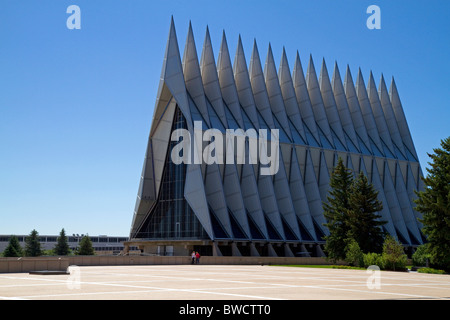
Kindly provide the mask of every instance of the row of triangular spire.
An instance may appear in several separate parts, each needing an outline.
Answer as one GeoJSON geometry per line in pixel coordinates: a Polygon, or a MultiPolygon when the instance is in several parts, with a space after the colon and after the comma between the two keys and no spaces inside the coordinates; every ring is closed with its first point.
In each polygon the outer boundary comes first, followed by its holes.
{"type": "MultiPolygon", "coordinates": [[[[224,30],[217,63],[215,64],[209,31],[207,27],[200,63],[198,62],[191,22],[190,24],[182,63],[186,82],[197,80],[197,86],[205,85],[201,77],[216,77],[211,72],[211,67],[216,65],[217,79],[222,87],[237,86],[239,97],[235,97],[230,103],[246,101],[241,97],[248,97],[240,91],[250,90],[267,90],[274,103],[262,100],[254,101],[268,125],[273,128],[273,121],[264,108],[268,110],[270,106],[285,106],[285,110],[278,110],[281,118],[277,118],[290,138],[292,138],[289,127],[283,113],[293,118],[294,125],[305,141],[305,130],[299,123],[304,122],[316,140],[320,141],[317,125],[333,145],[331,128],[342,144],[346,145],[345,132],[354,145],[358,147],[357,134],[370,151],[372,143],[384,154],[389,153],[400,159],[417,161],[417,157],[393,76],[389,92],[382,74],[378,90],[371,71],[366,88],[360,67],[358,71],[357,81],[354,85],[349,66],[347,64],[344,82],[342,82],[337,62],[335,62],[331,82],[324,58],[319,77],[317,77],[312,55],[310,56],[306,75],[304,74],[298,50],[292,75],[284,47],[281,60],[277,73],[270,43],[263,71],[257,45],[255,39],[248,69],[240,35],[233,66],[231,62],[224,30]],[[287,95],[296,96],[297,108],[287,105],[283,98],[287,95]],[[198,70],[185,70],[191,67],[198,70]]],[[[207,109],[204,102],[194,96],[194,100],[205,119],[209,121],[207,109]]],[[[226,118],[223,110],[211,101],[222,121],[226,124],[226,118]]],[[[240,125],[244,127],[242,117],[230,106],[231,111],[240,125]]],[[[247,113],[253,123],[257,123],[256,117],[251,110],[247,113]]],[[[173,20],[169,38],[175,34],[173,20]]],[[[258,99],[257,91],[254,98],[258,99]]]]}
{"type": "MultiPolygon", "coordinates": [[[[298,52],[292,74],[291,73],[284,48],[279,69],[277,73],[270,44],[268,51],[266,62],[263,70],[255,40],[248,69],[240,35],[234,62],[232,66],[224,31],[216,65],[208,27],[207,29],[200,61],[198,60],[192,28],[190,24],[182,61],[180,57],[173,19],[172,20],[152,128],[151,137],[159,127],[154,123],[161,118],[171,96],[175,99],[179,108],[187,119],[188,130],[192,123],[189,99],[191,98],[208,125],[211,126],[207,100],[221,121],[228,127],[227,110],[231,112],[239,127],[245,128],[244,111],[256,129],[258,129],[258,115],[262,117],[269,127],[275,128],[275,118],[291,140],[295,129],[306,142],[307,130],[317,141],[321,141],[321,135],[325,136],[333,148],[338,139],[344,145],[353,140],[354,145],[360,146],[360,139],[375,156],[386,157],[381,154],[375,154],[373,148],[403,156],[404,160],[418,161],[394,81],[391,82],[391,89],[388,93],[383,76],[378,91],[371,72],[367,90],[360,69],[355,86],[348,66],[343,84],[336,64],[331,82],[324,59],[319,78],[316,74],[312,57],[310,58],[306,76],[304,75],[298,52]],[[170,94],[164,92],[168,87],[170,94]]],[[[215,183],[203,187],[204,179],[208,185],[208,176],[203,178],[196,168],[187,172],[185,197],[202,224],[208,228],[209,222],[208,206],[205,200],[215,183]]],[[[300,217],[299,212],[285,209],[278,214],[273,215],[276,228],[282,230],[279,214],[290,221],[295,217],[312,219],[319,223],[322,216],[320,205],[313,204],[308,195],[309,211],[300,217]]],[[[150,152],[155,170],[144,172],[144,179],[154,180],[155,190],[159,189],[162,172],[162,164],[166,156],[150,152]]],[[[227,221],[226,200],[222,199],[223,205],[216,204],[219,218],[228,230],[231,224],[227,221]]],[[[136,209],[134,228],[139,226],[147,211],[136,209]]],[[[137,208],[141,199],[148,197],[145,190],[138,197],[137,208]]],[[[245,213],[241,213],[239,224],[245,225],[245,213]]],[[[260,201],[270,219],[271,211],[260,201]]],[[[164,141],[153,140],[153,149],[158,142],[164,145],[164,141]]],[[[312,223],[305,223],[308,230],[313,229],[312,223]]],[[[313,192],[318,193],[316,180],[313,192]]],[[[219,178],[211,178],[213,182],[222,180],[219,178]]],[[[258,186],[258,190],[265,192],[264,188],[258,186]]],[[[242,187],[241,194],[247,191],[242,187]]],[[[263,220],[257,220],[263,224],[263,220]]]]}

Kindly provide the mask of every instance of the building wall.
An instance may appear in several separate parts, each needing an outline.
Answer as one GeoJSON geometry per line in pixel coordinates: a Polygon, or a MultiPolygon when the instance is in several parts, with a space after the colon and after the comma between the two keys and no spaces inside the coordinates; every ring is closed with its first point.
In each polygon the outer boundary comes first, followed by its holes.
{"type": "MultiPolygon", "coordinates": [[[[186,265],[191,264],[191,260],[190,256],[147,256],[131,255],[129,256],[81,256],[59,257],[39,257],[15,258],[0,258],[0,273],[16,273],[47,270],[52,271],[67,271],[69,266],[102,266],[125,265],[186,265]]],[[[202,256],[200,259],[200,264],[209,265],[308,265],[327,265],[332,264],[324,258],[300,258],[278,257],[222,257],[202,256]]],[[[345,264],[345,262],[337,262],[340,264],[345,264]]]]}

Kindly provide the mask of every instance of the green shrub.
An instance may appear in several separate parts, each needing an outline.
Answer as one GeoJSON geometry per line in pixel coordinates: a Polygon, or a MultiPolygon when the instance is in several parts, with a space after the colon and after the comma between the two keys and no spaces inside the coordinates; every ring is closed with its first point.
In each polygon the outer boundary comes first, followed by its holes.
{"type": "Polygon", "coordinates": [[[382,269],[384,268],[383,263],[382,255],[377,253],[375,253],[369,252],[371,253],[364,254],[363,257],[364,267],[366,268],[372,265],[375,265],[382,269]]]}
{"type": "Polygon", "coordinates": [[[417,270],[419,273],[423,273],[440,274],[445,274],[445,272],[444,270],[436,269],[425,267],[424,268],[420,268],[417,270]]]}
{"type": "Polygon", "coordinates": [[[431,256],[431,255],[428,250],[429,248],[430,247],[426,244],[419,246],[412,256],[412,260],[413,266],[426,266],[431,256]]]}
{"type": "Polygon", "coordinates": [[[404,247],[391,236],[387,236],[383,245],[383,251],[382,256],[384,269],[388,270],[399,271],[405,271],[407,262],[407,256],[404,252],[404,247]]]}
{"type": "Polygon", "coordinates": [[[358,244],[355,240],[353,240],[347,245],[346,250],[346,256],[345,261],[351,266],[362,267],[363,265],[363,253],[360,248],[358,244]]]}
{"type": "Polygon", "coordinates": [[[347,269],[360,270],[365,268],[360,267],[344,265],[332,265],[331,268],[334,269],[347,269]]]}

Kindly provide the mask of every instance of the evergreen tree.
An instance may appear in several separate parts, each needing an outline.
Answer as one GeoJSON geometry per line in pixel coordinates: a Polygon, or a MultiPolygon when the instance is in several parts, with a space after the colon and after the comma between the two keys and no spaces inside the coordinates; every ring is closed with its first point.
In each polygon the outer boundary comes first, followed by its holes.
{"type": "Polygon", "coordinates": [[[367,177],[361,172],[352,184],[351,191],[349,197],[348,224],[349,232],[348,236],[356,241],[363,252],[366,253],[370,252],[381,253],[384,237],[384,233],[381,227],[388,222],[380,220],[381,216],[377,212],[381,211],[383,208],[382,202],[377,199],[378,193],[374,188],[372,184],[368,182],[367,177]]]}
{"type": "Polygon", "coordinates": [[[79,249],[77,253],[79,255],[94,255],[95,253],[92,244],[92,242],[88,235],[85,235],[81,240],[79,249]]]}
{"type": "Polygon", "coordinates": [[[405,254],[403,245],[396,241],[392,236],[388,235],[385,240],[383,244],[382,260],[383,260],[384,269],[398,271],[402,271],[406,269],[407,259],[407,255],[405,254]]]}
{"type": "Polygon", "coordinates": [[[40,244],[38,232],[34,229],[33,229],[28,237],[26,237],[26,241],[25,254],[27,256],[31,256],[33,257],[42,255],[41,244],[40,244]]]}
{"type": "Polygon", "coordinates": [[[349,227],[347,222],[348,218],[349,199],[351,191],[351,187],[353,179],[352,173],[349,169],[345,167],[341,158],[339,158],[337,164],[332,173],[330,181],[330,187],[331,189],[327,198],[328,201],[323,204],[324,213],[327,223],[323,224],[329,229],[329,235],[325,236],[326,243],[325,246],[327,257],[333,261],[342,260],[346,258],[346,249],[348,242],[348,237],[349,227]]]}
{"type": "Polygon", "coordinates": [[[430,257],[429,250],[428,245],[429,247],[429,243],[425,243],[425,244],[420,245],[412,255],[412,260],[413,266],[422,266],[428,267],[430,257]]]}
{"type": "Polygon", "coordinates": [[[23,251],[22,247],[21,247],[17,237],[13,235],[12,235],[9,240],[9,242],[3,253],[3,256],[6,257],[19,257],[23,256],[23,251]]]}
{"type": "Polygon", "coordinates": [[[53,250],[55,255],[68,255],[70,252],[67,236],[66,236],[64,228],[61,231],[59,236],[57,240],[57,244],[55,246],[53,250]]]}
{"type": "Polygon", "coordinates": [[[346,256],[345,260],[349,265],[354,266],[360,267],[364,265],[364,255],[357,242],[353,239],[349,241],[349,242],[346,249],[346,256]]]}
{"type": "Polygon", "coordinates": [[[416,193],[418,197],[415,201],[416,205],[415,209],[423,214],[419,220],[423,225],[423,232],[427,238],[431,265],[450,271],[450,137],[441,141],[441,148],[434,149],[434,154],[428,154],[432,161],[428,163],[431,167],[426,169],[428,173],[427,177],[422,179],[425,185],[425,190],[416,193]]]}

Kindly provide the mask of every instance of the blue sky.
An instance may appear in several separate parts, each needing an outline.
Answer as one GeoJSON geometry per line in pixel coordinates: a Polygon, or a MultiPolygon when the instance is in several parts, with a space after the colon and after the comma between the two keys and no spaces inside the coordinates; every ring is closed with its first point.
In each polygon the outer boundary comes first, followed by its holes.
{"type": "Polygon", "coordinates": [[[254,39],[256,39],[261,57],[265,59],[269,42],[278,65],[284,45],[292,69],[297,49],[305,69],[311,53],[318,73],[323,57],[330,73],[336,60],[342,76],[348,63],[355,81],[359,66],[367,82],[371,70],[378,84],[382,72],[388,84],[394,76],[422,167],[427,166],[429,152],[440,145],[440,140],[449,136],[450,100],[450,25],[448,21],[449,1],[319,0],[272,1],[234,0],[223,1],[75,0],[0,0],[0,234],[27,234],[34,228],[41,234],[57,234],[63,227],[68,234],[78,233],[128,236],[156,97],[171,17],[174,17],[181,55],[184,49],[189,20],[192,24],[199,55],[207,25],[210,31],[214,52],[217,58],[223,29],[225,30],[231,55],[235,52],[238,36],[241,35],[248,62],[254,39]],[[66,27],[67,7],[74,4],[81,8],[81,30],[70,30],[66,27]],[[367,7],[374,4],[381,8],[381,30],[370,30],[366,27],[367,7]]]}

